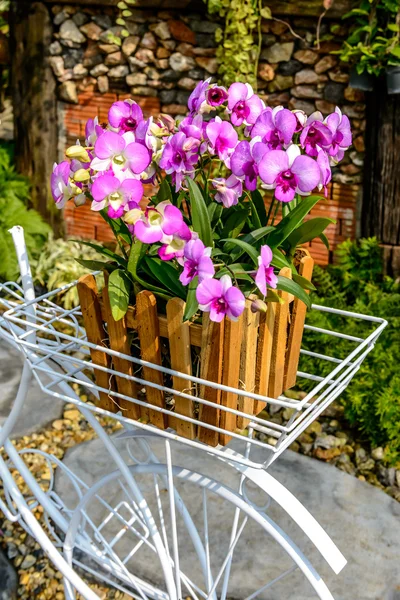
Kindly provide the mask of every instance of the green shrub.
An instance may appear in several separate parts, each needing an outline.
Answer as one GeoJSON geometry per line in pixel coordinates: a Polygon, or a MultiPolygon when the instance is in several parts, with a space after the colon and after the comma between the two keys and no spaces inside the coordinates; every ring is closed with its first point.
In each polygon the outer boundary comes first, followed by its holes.
{"type": "Polygon", "coordinates": [[[4,147],[0,147],[0,280],[16,280],[19,275],[19,270],[11,235],[9,233],[9,229],[16,225],[21,225],[24,229],[29,258],[34,263],[38,257],[41,249],[47,238],[50,228],[36,211],[26,207],[29,199],[29,180],[25,177],[16,173],[12,165],[11,152],[4,147]]]}
{"type": "MultiPolygon", "coordinates": [[[[375,348],[367,357],[342,397],[346,416],[350,423],[358,428],[374,447],[382,445],[385,449],[385,459],[393,465],[400,460],[400,284],[391,278],[382,276],[381,248],[375,238],[361,239],[357,242],[347,241],[340,246],[337,253],[338,264],[324,269],[316,267],[313,282],[317,289],[312,298],[314,303],[385,318],[389,323],[377,342],[375,348]]],[[[321,351],[321,342],[326,344],[326,354],[343,357],[355,347],[353,342],[339,339],[332,348],[332,338],[321,336],[313,341],[311,335],[305,335],[305,343],[309,350],[321,351]]],[[[310,311],[307,323],[329,329],[343,330],[344,318],[317,311],[310,311]]],[[[365,322],[353,319],[347,319],[345,332],[353,336],[366,338],[371,329],[371,325],[365,322]]],[[[312,372],[316,372],[315,361],[303,355],[299,368],[312,372]]],[[[322,361],[318,365],[318,373],[327,374],[333,367],[322,361]]]]}

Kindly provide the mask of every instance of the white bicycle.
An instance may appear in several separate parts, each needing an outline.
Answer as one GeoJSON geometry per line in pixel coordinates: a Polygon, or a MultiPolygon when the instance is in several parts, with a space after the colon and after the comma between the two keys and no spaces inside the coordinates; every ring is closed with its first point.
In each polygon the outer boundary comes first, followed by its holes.
{"type": "MultiPolygon", "coordinates": [[[[301,350],[316,361],[325,361],[334,367],[326,377],[300,371],[297,376],[314,382],[314,387],[303,400],[294,400],[282,395],[278,399],[262,398],[266,405],[294,409],[286,424],[251,416],[246,437],[217,428],[233,438],[229,446],[213,448],[178,435],[172,429],[160,430],[150,425],[124,417],[121,413],[109,413],[95,405],[81,400],[77,387],[97,397],[106,390],[95,383],[90,372],[99,367],[91,362],[89,343],[80,324],[80,308],[64,309],[54,302],[58,293],[72,287],[76,283],[35,298],[22,228],[11,229],[20,266],[22,285],[8,283],[1,286],[0,337],[23,353],[24,363],[20,386],[12,409],[0,432],[0,446],[4,446],[4,458],[0,458],[0,471],[6,499],[0,506],[8,519],[19,522],[39,543],[63,575],[66,599],[73,600],[78,592],[87,600],[99,598],[77,572],[82,570],[133,598],[164,600],[199,599],[213,600],[297,597],[298,573],[308,581],[308,596],[328,600],[333,598],[323,580],[299,548],[272,517],[277,505],[297,524],[337,574],[345,566],[346,560],[327,534],[299,501],[268,472],[268,467],[348,385],[386,325],[383,319],[316,306],[314,310],[331,312],[345,319],[360,319],[370,324],[372,330],[365,339],[306,325],[309,334],[320,334],[334,341],[342,339],[355,343],[353,351],[344,358],[301,350]],[[75,404],[97,435],[98,461],[106,461],[109,469],[106,476],[93,461],[91,482],[85,481],[64,462],[39,450],[16,450],[9,438],[20,415],[33,376],[45,393],[75,404]],[[51,474],[48,490],[44,491],[23,459],[32,451],[41,454],[48,463],[51,474]],[[123,426],[111,437],[98,421],[99,415],[108,415],[123,426]],[[40,503],[47,519],[47,533],[32,513],[40,503]],[[18,489],[15,472],[20,475],[30,490],[29,498],[18,489]],[[256,551],[252,539],[265,540],[262,554],[256,551]],[[195,467],[200,451],[204,457],[201,474],[195,467]],[[268,434],[268,443],[261,442],[257,433],[268,434]]],[[[191,385],[209,385],[229,392],[233,389],[179,373],[191,385]]],[[[112,357],[122,357],[141,366],[144,361],[95,346],[112,357]]],[[[115,394],[129,401],[153,408],[143,400],[115,394]]],[[[170,369],[145,363],[170,376],[178,373],[170,369]]],[[[146,384],[140,377],[132,376],[133,381],[146,384]]],[[[164,391],[179,393],[170,386],[164,391]]]]}

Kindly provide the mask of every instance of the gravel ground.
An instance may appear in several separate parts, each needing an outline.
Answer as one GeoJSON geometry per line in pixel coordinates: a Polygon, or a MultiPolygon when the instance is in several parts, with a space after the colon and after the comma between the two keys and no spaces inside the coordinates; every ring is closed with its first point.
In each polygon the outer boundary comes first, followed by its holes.
{"type": "MultiPolygon", "coordinates": [[[[333,464],[338,468],[360,479],[378,487],[400,502],[400,469],[388,468],[382,463],[383,449],[378,447],[370,452],[357,436],[355,431],[349,428],[343,417],[343,408],[338,404],[334,404],[290,446],[293,450],[333,464]]],[[[39,600],[64,600],[64,595],[61,574],[56,571],[38,544],[16,523],[11,523],[0,513],[0,533],[3,549],[17,571],[19,580],[18,598],[25,599],[37,598],[39,600]]],[[[20,438],[13,442],[18,450],[26,448],[43,450],[61,459],[67,449],[76,444],[93,439],[95,435],[74,405],[66,403],[62,418],[56,420],[46,429],[34,434],[20,438]]],[[[44,490],[49,486],[50,474],[46,461],[39,455],[28,455],[24,458],[44,490]]],[[[126,600],[130,597],[118,591],[106,589],[89,580],[89,584],[101,598],[126,600]]],[[[111,418],[100,418],[101,425],[111,434],[121,426],[111,418]]],[[[280,422],[289,418],[289,409],[281,410],[268,417],[280,422]]],[[[34,511],[37,519],[43,524],[43,510],[39,505],[34,511]]],[[[20,476],[16,480],[22,491],[28,493],[27,487],[20,476]]],[[[0,486],[0,495],[4,499],[3,491],[0,486]]]]}

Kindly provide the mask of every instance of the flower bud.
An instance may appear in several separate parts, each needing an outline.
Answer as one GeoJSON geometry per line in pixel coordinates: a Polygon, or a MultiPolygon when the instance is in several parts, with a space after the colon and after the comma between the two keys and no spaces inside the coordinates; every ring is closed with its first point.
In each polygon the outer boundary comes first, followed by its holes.
{"type": "Polygon", "coordinates": [[[73,145],[66,150],[66,156],[71,159],[77,159],[82,162],[86,163],[90,161],[90,158],[86,149],[83,147],[79,145],[73,145]]]}
{"type": "Polygon", "coordinates": [[[78,182],[83,183],[87,182],[90,178],[90,174],[88,170],[86,169],[80,169],[74,173],[73,176],[74,181],[78,182]]]}
{"type": "Polygon", "coordinates": [[[267,304],[260,299],[258,298],[254,300],[253,300],[250,307],[251,311],[251,312],[255,313],[260,312],[266,313],[267,311],[267,304]]]}
{"type": "Polygon", "coordinates": [[[133,209],[129,211],[128,211],[124,214],[123,219],[125,223],[133,225],[134,224],[139,220],[143,213],[144,212],[139,209],[133,209]]]}

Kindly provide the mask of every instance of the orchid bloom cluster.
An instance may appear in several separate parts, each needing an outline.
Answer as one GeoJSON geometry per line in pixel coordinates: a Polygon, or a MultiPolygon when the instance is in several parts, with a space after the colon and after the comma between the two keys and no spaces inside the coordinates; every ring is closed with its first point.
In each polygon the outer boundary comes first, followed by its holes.
{"type": "MultiPolygon", "coordinates": [[[[289,253],[283,242],[278,248],[270,247],[268,236],[274,228],[274,218],[261,219],[252,199],[257,189],[273,190],[276,207],[282,206],[282,216],[288,215],[314,190],[326,192],[331,176],[331,167],[342,159],[352,140],[349,120],[338,108],[325,119],[319,111],[307,116],[303,111],[268,107],[247,83],[234,83],[227,89],[207,80],[199,83],[189,97],[187,116],[176,120],[167,115],[145,119],[140,106],[132,100],[117,101],[110,107],[107,125],[100,125],[97,118],[87,121],[85,144],[78,142],[66,151],[67,160],[55,165],[51,179],[51,190],[57,207],[61,209],[70,198],[79,206],[89,199],[93,211],[99,211],[110,224],[116,223],[130,234],[132,248],[137,242],[146,248],[146,260],[162,266],[169,277],[175,277],[185,296],[194,281],[197,307],[208,312],[212,321],[221,321],[225,315],[236,320],[244,310],[246,296],[256,293],[264,301],[270,290],[277,287],[278,279],[274,269],[274,256],[279,251],[283,260],[288,260],[289,253]],[[247,257],[233,266],[229,256],[233,246],[228,239],[241,240],[246,231],[259,257],[250,269],[247,257]],[[252,241],[250,230],[261,223],[266,234],[252,241]],[[193,204],[193,193],[200,192],[203,213],[199,208],[198,200],[193,204]],[[234,228],[228,226],[240,215],[246,215],[234,228]],[[145,197],[145,184],[154,195],[145,197]],[[204,234],[206,224],[211,235],[204,234]]],[[[140,281],[149,275],[145,268],[140,281]]]]}

